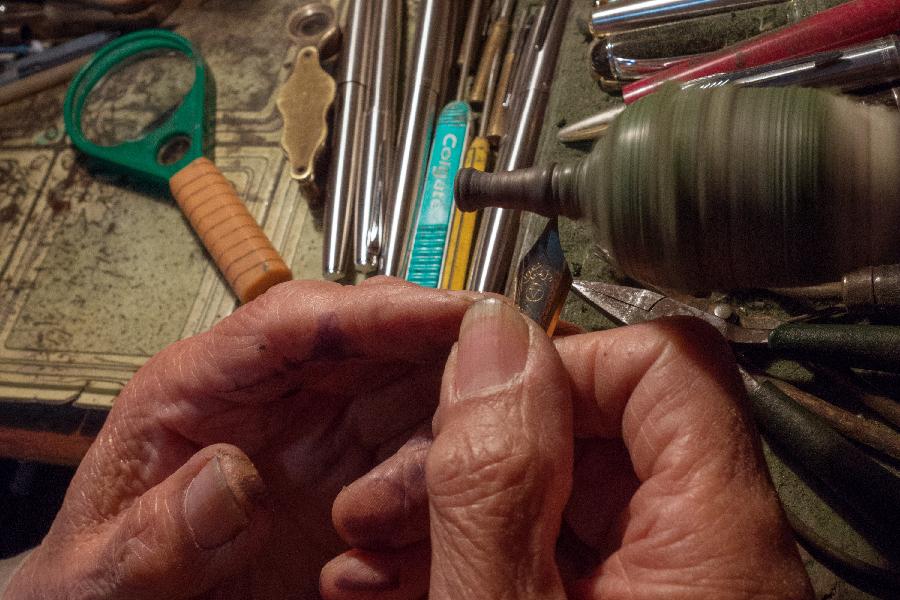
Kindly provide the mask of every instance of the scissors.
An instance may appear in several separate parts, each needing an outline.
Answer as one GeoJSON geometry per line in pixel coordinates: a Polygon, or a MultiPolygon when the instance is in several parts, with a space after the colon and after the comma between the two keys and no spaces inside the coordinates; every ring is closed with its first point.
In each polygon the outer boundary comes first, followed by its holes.
{"type": "Polygon", "coordinates": [[[789,357],[839,362],[843,365],[876,370],[895,371],[900,369],[900,326],[791,323],[781,324],[773,328],[750,328],[744,327],[654,291],[599,282],[588,282],[579,280],[572,283],[572,289],[577,295],[614,321],[623,324],[639,323],[666,316],[684,315],[697,317],[716,328],[727,340],[740,347],[766,347],[789,357]]]}
{"type": "MultiPolygon", "coordinates": [[[[900,513],[895,508],[900,505],[900,479],[836,431],[823,419],[795,401],[770,381],[760,381],[740,365],[738,369],[748,395],[751,409],[756,423],[769,442],[790,455],[833,493],[876,528],[889,533],[888,539],[900,539],[900,513]]],[[[739,347],[765,344],[774,349],[806,350],[814,339],[824,339],[828,347],[824,353],[836,356],[837,348],[844,338],[828,332],[826,328],[855,327],[845,348],[852,353],[861,349],[856,342],[865,341],[865,331],[874,326],[802,325],[797,324],[781,325],[772,330],[745,328],[659,293],[649,290],[605,283],[575,280],[571,289],[590,306],[616,323],[623,325],[642,323],[669,316],[693,316],[711,324],[727,339],[739,347]],[[773,345],[773,332],[788,331],[781,342],[777,336],[773,345]]],[[[884,347],[878,347],[876,352],[855,352],[861,357],[892,358],[884,347]]],[[[899,328],[889,327],[884,336],[894,335],[894,345],[898,344],[899,328]]],[[[895,357],[893,366],[900,364],[895,357]]]]}

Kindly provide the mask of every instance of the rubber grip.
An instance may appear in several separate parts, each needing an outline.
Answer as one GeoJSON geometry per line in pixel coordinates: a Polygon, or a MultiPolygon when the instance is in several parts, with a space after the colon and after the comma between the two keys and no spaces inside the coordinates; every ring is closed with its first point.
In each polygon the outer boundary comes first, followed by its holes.
{"type": "Polygon", "coordinates": [[[175,199],[232,289],[242,303],[249,302],[274,285],[292,279],[291,271],[236,193],[234,187],[208,159],[201,157],[190,163],[170,179],[170,188],[175,199]]]}
{"type": "Polygon", "coordinates": [[[796,357],[823,360],[830,360],[847,366],[894,372],[900,371],[900,326],[880,325],[809,324],[786,324],[773,329],[768,338],[769,348],[796,357]]]}
{"type": "Polygon", "coordinates": [[[885,533],[887,539],[896,541],[900,535],[900,478],[872,458],[833,429],[820,417],[796,402],[767,380],[748,392],[751,409],[760,430],[769,442],[791,457],[804,470],[818,478],[832,493],[856,510],[858,514],[885,533]]]}

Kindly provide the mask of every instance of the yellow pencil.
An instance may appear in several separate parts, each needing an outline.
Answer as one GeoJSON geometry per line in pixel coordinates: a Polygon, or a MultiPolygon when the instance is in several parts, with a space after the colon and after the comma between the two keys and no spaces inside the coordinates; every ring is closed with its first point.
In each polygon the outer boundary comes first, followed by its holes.
{"type": "MultiPolygon", "coordinates": [[[[475,212],[465,213],[454,207],[448,244],[448,249],[441,280],[441,288],[445,289],[460,290],[465,289],[468,266],[475,237],[479,213],[475,212]]],[[[464,166],[482,171],[486,170],[491,145],[485,137],[475,137],[470,143],[464,162],[464,166]]]]}

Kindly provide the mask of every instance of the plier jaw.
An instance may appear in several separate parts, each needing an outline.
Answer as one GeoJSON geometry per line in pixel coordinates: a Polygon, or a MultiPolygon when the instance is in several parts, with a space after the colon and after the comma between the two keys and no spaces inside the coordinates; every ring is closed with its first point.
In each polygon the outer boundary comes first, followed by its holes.
{"type": "Polygon", "coordinates": [[[770,330],[744,328],[712,314],[654,291],[600,282],[591,282],[577,280],[572,283],[572,289],[581,299],[616,323],[624,325],[635,324],[671,316],[691,316],[704,321],[716,329],[730,342],[741,344],[759,344],[766,343],[770,330]]]}

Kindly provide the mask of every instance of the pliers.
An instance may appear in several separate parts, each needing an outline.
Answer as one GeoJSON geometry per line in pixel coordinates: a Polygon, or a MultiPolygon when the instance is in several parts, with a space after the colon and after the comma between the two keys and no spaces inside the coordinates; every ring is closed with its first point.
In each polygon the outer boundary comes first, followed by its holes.
{"type": "MultiPolygon", "coordinates": [[[[789,454],[874,527],[887,534],[887,539],[900,540],[900,478],[842,436],[818,416],[796,402],[771,382],[758,380],[740,365],[739,372],[745,386],[755,420],[770,444],[789,454]]],[[[745,328],[654,291],[605,283],[575,280],[571,289],[589,305],[618,324],[627,325],[641,323],[668,316],[693,316],[710,324],[735,345],[739,358],[741,347],[763,344],[778,350],[816,350],[818,354],[835,355],[860,359],[868,363],[900,365],[900,327],[882,327],[875,336],[874,350],[860,343],[869,339],[868,331],[874,326],[802,325],[798,324],[782,325],[772,330],[745,328]],[[814,347],[820,340],[826,348],[814,347]],[[894,345],[885,344],[885,340],[891,340],[894,345]]]]}
{"type": "Polygon", "coordinates": [[[848,366],[877,370],[896,371],[900,368],[900,326],[790,323],[782,324],[770,329],[743,327],[654,291],[599,282],[588,282],[579,280],[572,283],[572,290],[580,297],[616,323],[631,324],[652,320],[664,316],[684,315],[697,317],[713,326],[728,340],[739,347],[763,346],[788,357],[835,362],[848,366]]]}

